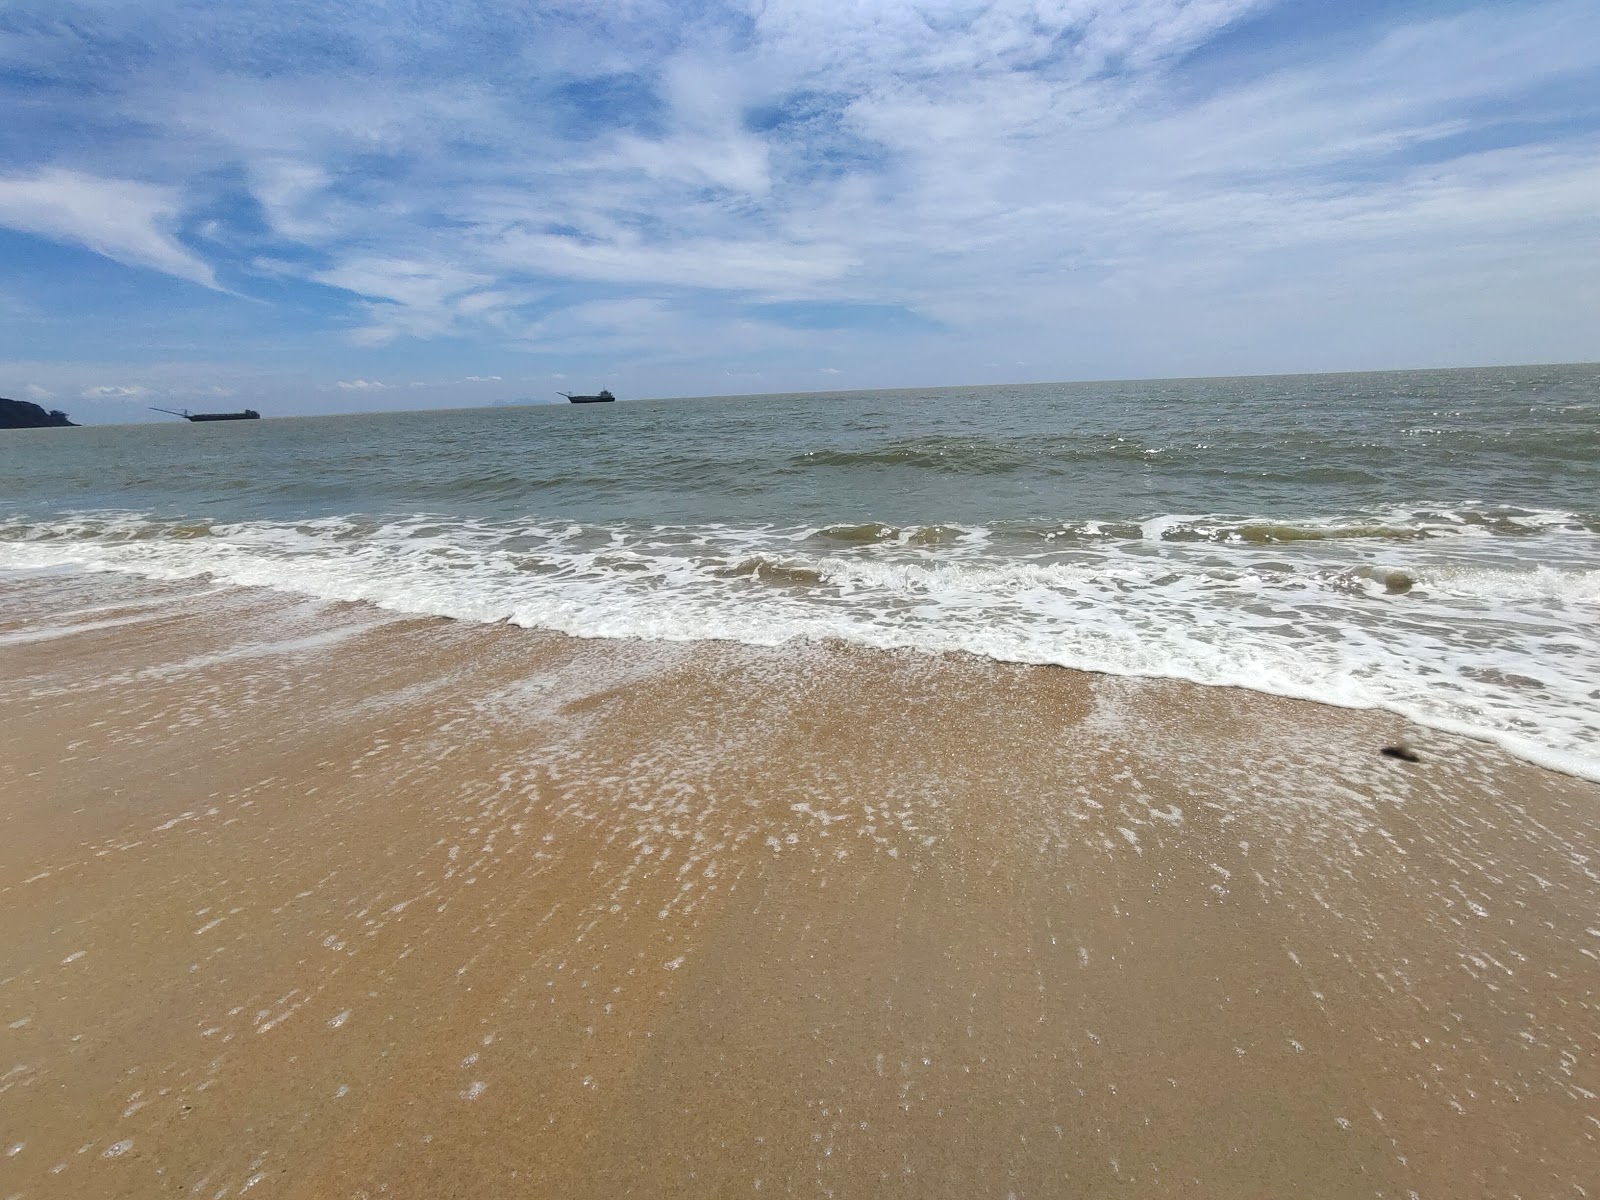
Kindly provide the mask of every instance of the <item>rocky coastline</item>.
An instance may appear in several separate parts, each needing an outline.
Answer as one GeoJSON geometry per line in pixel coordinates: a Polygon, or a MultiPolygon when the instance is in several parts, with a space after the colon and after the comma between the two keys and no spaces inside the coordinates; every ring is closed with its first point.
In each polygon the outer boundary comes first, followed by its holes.
{"type": "Polygon", "coordinates": [[[60,427],[75,427],[66,414],[59,410],[46,410],[39,405],[28,401],[19,401],[0,397],[0,429],[60,427]]]}

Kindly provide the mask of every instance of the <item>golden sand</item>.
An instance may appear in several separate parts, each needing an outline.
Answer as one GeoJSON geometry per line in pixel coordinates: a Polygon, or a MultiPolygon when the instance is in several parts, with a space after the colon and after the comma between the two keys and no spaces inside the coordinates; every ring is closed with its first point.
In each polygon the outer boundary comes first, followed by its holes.
{"type": "Polygon", "coordinates": [[[1600,788],[1380,713],[1343,711],[1234,691],[827,645],[776,648],[593,642],[184,584],[45,574],[0,584],[0,1197],[996,1196],[1372,1197],[1576,1196],[1600,1191],[1600,788]],[[1418,747],[1415,765],[1380,756],[1397,739],[1418,747]]]}

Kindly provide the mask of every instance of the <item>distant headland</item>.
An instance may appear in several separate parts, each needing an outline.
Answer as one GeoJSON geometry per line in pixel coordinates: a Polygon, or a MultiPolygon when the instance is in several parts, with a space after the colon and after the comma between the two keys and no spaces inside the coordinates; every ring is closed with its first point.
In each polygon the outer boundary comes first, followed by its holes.
{"type": "Polygon", "coordinates": [[[46,410],[37,404],[0,397],[0,429],[58,427],[75,427],[66,414],[59,410],[46,410]]]}

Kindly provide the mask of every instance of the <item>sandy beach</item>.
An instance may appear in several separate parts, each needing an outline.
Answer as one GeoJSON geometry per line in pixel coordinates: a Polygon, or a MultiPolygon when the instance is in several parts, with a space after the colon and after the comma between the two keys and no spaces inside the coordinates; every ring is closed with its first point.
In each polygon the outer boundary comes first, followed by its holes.
{"type": "Polygon", "coordinates": [[[64,573],[13,574],[0,592],[0,1197],[819,1196],[1553,1197],[1591,1195],[1600,1184],[1600,787],[1380,712],[1342,710],[1239,691],[828,644],[749,646],[578,639],[219,587],[64,573]],[[1396,741],[1416,747],[1416,764],[1379,754],[1396,741]]]}

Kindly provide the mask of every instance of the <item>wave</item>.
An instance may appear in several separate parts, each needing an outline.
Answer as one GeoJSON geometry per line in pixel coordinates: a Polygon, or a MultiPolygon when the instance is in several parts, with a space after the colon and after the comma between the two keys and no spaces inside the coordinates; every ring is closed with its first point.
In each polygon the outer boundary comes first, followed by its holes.
{"type": "Polygon", "coordinates": [[[1600,533],[1600,517],[1591,514],[1514,507],[1454,507],[1397,509],[1350,516],[1292,520],[1226,516],[1167,514],[1136,521],[1084,520],[1045,525],[1027,524],[1017,528],[1049,541],[1137,541],[1252,546],[1283,545],[1290,543],[1358,540],[1403,542],[1454,537],[1527,537],[1562,531],[1577,534],[1600,533]]]}
{"type": "Polygon", "coordinates": [[[1003,474],[1037,465],[1038,452],[1019,442],[939,436],[895,441],[863,449],[825,449],[808,451],[790,458],[791,466],[803,468],[824,467],[863,468],[908,467],[984,475],[1003,474]]]}
{"type": "Polygon", "coordinates": [[[1441,506],[1306,521],[1175,514],[1133,522],[992,525],[686,526],[493,521],[426,514],[403,518],[341,517],[292,522],[160,521],[143,514],[95,513],[43,522],[0,522],[0,569],[74,567],[255,586],[471,621],[502,621],[584,637],[736,641],[762,645],[826,637],[886,648],[965,652],[1000,659],[1233,686],[1349,706],[1388,708],[1425,723],[1493,738],[1526,757],[1600,778],[1600,718],[1593,697],[1600,679],[1600,580],[1594,535],[1573,513],[1441,506]]]}
{"type": "Polygon", "coordinates": [[[862,448],[829,448],[807,451],[789,458],[791,468],[914,468],[947,473],[1002,476],[1021,471],[1037,471],[1048,475],[1095,462],[1175,465],[1197,461],[1205,456],[1205,445],[1153,445],[1136,436],[1101,434],[1065,438],[1058,436],[1019,436],[1011,439],[934,435],[890,441],[862,448]]]}
{"type": "Polygon", "coordinates": [[[977,531],[944,525],[899,527],[875,523],[827,526],[808,533],[808,540],[814,540],[860,544],[897,544],[913,546],[933,546],[952,543],[975,536],[977,531]]]}
{"type": "Polygon", "coordinates": [[[800,587],[817,586],[824,583],[823,570],[813,566],[803,565],[758,556],[746,559],[733,566],[721,569],[716,573],[728,578],[747,577],[761,582],[800,587]]]}
{"type": "Polygon", "coordinates": [[[1207,480],[1352,488],[1379,486],[1392,478],[1480,461],[1486,456],[1532,464],[1592,463],[1600,450],[1600,433],[1584,428],[1533,431],[1416,426],[1380,431],[1362,443],[1345,436],[1271,429],[1186,430],[1158,438],[1131,432],[1021,435],[1010,437],[933,434],[847,447],[825,446],[788,456],[790,470],[822,468],[880,470],[908,469],[956,475],[1003,476],[1029,471],[1050,478],[1102,464],[1192,474],[1207,480]]]}

